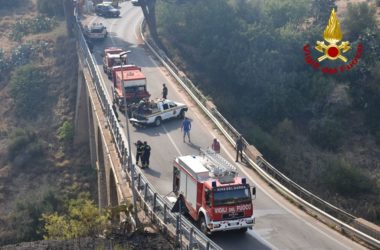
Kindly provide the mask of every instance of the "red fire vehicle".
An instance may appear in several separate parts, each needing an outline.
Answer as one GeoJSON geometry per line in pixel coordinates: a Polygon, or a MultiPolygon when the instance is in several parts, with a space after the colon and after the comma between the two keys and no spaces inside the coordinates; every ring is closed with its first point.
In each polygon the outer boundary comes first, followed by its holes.
{"type": "Polygon", "coordinates": [[[177,157],[174,161],[173,174],[173,190],[176,195],[182,195],[185,201],[186,207],[190,216],[197,221],[202,232],[209,234],[216,231],[239,230],[245,233],[249,227],[251,229],[255,221],[253,214],[253,207],[252,200],[256,195],[256,190],[254,186],[251,193],[250,187],[245,178],[238,176],[235,167],[221,156],[213,151],[209,150],[201,150],[200,156],[194,156],[190,155],[177,157]]]}
{"type": "Polygon", "coordinates": [[[146,88],[146,79],[145,75],[141,72],[141,68],[134,65],[125,65],[123,66],[116,66],[112,68],[114,89],[114,100],[121,110],[124,110],[124,94],[128,105],[128,104],[135,103],[145,98],[149,98],[150,95],[146,88]]]}
{"type": "MultiPolygon", "coordinates": [[[[107,74],[109,79],[112,79],[112,67],[121,65],[122,63],[121,59],[120,58],[120,54],[125,51],[124,50],[120,48],[114,47],[109,47],[111,48],[107,48],[104,50],[103,59],[103,69],[106,74],[107,74]]],[[[127,63],[126,58],[125,61],[123,63],[125,66],[127,63]]]]}

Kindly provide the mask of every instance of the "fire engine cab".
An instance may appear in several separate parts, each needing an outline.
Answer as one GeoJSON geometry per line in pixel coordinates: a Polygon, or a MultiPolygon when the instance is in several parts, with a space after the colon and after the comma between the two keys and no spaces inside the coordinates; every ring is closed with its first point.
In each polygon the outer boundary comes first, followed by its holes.
{"type": "Polygon", "coordinates": [[[235,167],[220,155],[209,149],[202,149],[199,156],[190,155],[177,157],[174,161],[173,174],[173,191],[177,196],[183,195],[189,215],[196,221],[197,221],[202,232],[209,234],[216,231],[239,230],[245,233],[249,227],[251,230],[256,218],[253,215],[253,206],[252,201],[256,196],[256,190],[254,186],[251,190],[249,185],[244,177],[239,177],[235,167]]]}

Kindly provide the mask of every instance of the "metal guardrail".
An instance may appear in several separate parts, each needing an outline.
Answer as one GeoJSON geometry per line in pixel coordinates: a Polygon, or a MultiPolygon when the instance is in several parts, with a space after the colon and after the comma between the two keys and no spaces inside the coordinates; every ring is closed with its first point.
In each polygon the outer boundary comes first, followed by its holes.
{"type": "Polygon", "coordinates": [[[127,143],[126,138],[122,130],[112,109],[112,103],[106,89],[102,78],[97,68],[93,58],[90,52],[82,32],[79,20],[77,19],[75,27],[78,41],[78,54],[84,63],[84,67],[87,67],[89,71],[104,114],[107,119],[109,129],[113,137],[127,181],[131,186],[131,178],[136,178],[135,186],[130,188],[135,189],[140,201],[144,206],[153,221],[157,223],[163,231],[176,235],[181,235],[185,240],[181,242],[189,249],[214,249],[218,250],[222,249],[217,244],[212,241],[193,225],[192,223],[182,216],[170,212],[172,205],[161,196],[149,182],[140,169],[136,168],[135,175],[136,176],[132,177],[130,169],[126,169],[128,156],[127,143]]]}
{"type": "MultiPolygon", "coordinates": [[[[338,208],[327,202],[303,188],[287,177],[268,162],[262,156],[258,156],[257,159],[250,159],[245,152],[244,156],[248,163],[269,183],[282,193],[286,195],[294,201],[322,219],[327,220],[343,232],[359,239],[369,245],[380,249],[380,232],[373,229],[357,221],[356,217],[338,208]]],[[[240,134],[215,107],[207,108],[209,101],[193,83],[192,81],[185,76],[167,56],[164,51],[159,48],[153,41],[144,37],[143,32],[141,35],[146,44],[151,51],[188,93],[198,105],[215,124],[233,146],[235,146],[235,140],[240,134]]],[[[249,145],[246,139],[243,138],[244,144],[249,145]]]]}

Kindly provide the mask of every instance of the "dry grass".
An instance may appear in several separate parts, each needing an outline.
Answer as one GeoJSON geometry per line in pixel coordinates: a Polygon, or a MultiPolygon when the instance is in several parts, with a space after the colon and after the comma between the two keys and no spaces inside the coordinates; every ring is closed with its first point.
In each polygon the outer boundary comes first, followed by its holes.
{"type": "Polygon", "coordinates": [[[50,32],[46,33],[31,34],[26,36],[21,40],[23,41],[46,41],[50,41],[55,42],[58,37],[67,35],[66,23],[64,21],[60,21],[62,22],[59,22],[58,26],[50,32]]]}

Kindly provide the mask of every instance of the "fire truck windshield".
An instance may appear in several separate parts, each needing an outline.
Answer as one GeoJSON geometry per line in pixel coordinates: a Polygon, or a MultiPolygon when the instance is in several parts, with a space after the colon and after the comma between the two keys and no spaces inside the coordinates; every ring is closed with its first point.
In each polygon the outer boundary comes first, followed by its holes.
{"type": "Polygon", "coordinates": [[[251,196],[250,189],[246,186],[230,186],[226,187],[219,187],[214,189],[213,196],[214,206],[231,205],[242,203],[252,202],[251,201],[251,196]]]}

